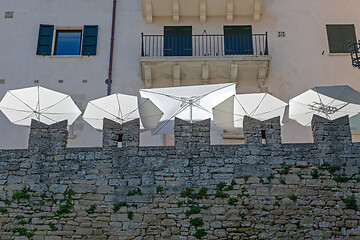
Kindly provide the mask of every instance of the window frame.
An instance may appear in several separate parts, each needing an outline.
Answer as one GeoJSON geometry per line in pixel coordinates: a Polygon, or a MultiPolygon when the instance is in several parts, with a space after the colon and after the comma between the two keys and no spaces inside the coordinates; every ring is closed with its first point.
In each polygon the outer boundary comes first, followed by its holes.
{"type": "Polygon", "coordinates": [[[83,28],[65,28],[67,29],[61,28],[55,28],[54,30],[55,32],[53,42],[54,40],[53,47],[54,45],[51,56],[81,56],[83,41],[83,28]],[[80,41],[79,52],[78,54],[64,55],[59,55],[57,54],[58,40],[58,34],[64,32],[80,32],[80,41]]]}

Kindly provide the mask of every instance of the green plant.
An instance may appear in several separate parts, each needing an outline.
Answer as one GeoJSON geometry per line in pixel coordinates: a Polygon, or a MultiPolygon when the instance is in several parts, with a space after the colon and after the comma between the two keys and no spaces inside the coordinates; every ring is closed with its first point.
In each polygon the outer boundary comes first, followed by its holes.
{"type": "Polygon", "coordinates": [[[285,179],[284,178],[280,178],[279,181],[280,183],[285,185],[286,183],[285,179]]]}
{"type": "Polygon", "coordinates": [[[261,217],[267,217],[269,215],[265,214],[262,214],[261,217]]]}
{"type": "Polygon", "coordinates": [[[161,193],[163,189],[163,186],[157,186],[156,188],[156,192],[159,193],[161,193]]]}
{"type": "Polygon", "coordinates": [[[264,179],[263,178],[259,178],[259,183],[264,183],[264,179]]]}
{"type": "Polygon", "coordinates": [[[328,172],[332,174],[341,169],[339,166],[331,165],[328,163],[323,163],[319,168],[323,170],[327,170],[328,172]]]}
{"type": "Polygon", "coordinates": [[[225,193],[221,190],[216,191],[215,197],[216,195],[216,197],[225,198],[229,196],[229,194],[225,193]]]}
{"type": "Polygon", "coordinates": [[[206,209],[205,210],[209,208],[208,206],[203,205],[199,207],[202,209],[206,209]]]}
{"type": "Polygon", "coordinates": [[[228,204],[233,206],[237,204],[236,203],[238,202],[238,199],[236,198],[229,198],[228,200],[228,204]]]}
{"type": "Polygon", "coordinates": [[[290,166],[286,165],[283,165],[283,167],[280,171],[280,174],[283,175],[287,175],[288,174],[290,170],[290,166]]]}
{"type": "Polygon", "coordinates": [[[185,215],[188,216],[193,215],[191,214],[196,214],[200,213],[202,208],[199,206],[193,206],[195,205],[191,206],[190,210],[185,211],[185,215]]]}
{"type": "Polygon", "coordinates": [[[6,205],[10,205],[11,203],[12,202],[8,199],[3,199],[5,200],[0,200],[6,205]]]}
{"type": "Polygon", "coordinates": [[[248,176],[244,176],[245,184],[247,182],[250,176],[246,175],[248,176]]]}
{"type": "Polygon", "coordinates": [[[238,197],[242,198],[243,197],[247,197],[247,198],[251,196],[247,193],[249,191],[244,187],[242,187],[241,192],[241,194],[238,194],[238,197]]]}
{"type": "Polygon", "coordinates": [[[204,222],[202,218],[201,217],[197,217],[195,218],[191,218],[190,221],[190,226],[194,226],[197,230],[197,227],[203,226],[204,224],[204,222]]]}
{"type": "Polygon", "coordinates": [[[270,173],[267,177],[268,181],[271,182],[271,180],[275,178],[274,174],[272,173],[270,173]]]}
{"type": "Polygon", "coordinates": [[[6,208],[2,207],[0,207],[0,213],[3,214],[9,213],[8,212],[8,210],[6,208]]]}
{"type": "Polygon", "coordinates": [[[28,221],[22,220],[19,222],[20,225],[24,225],[28,223],[26,222],[28,221]]]}
{"type": "Polygon", "coordinates": [[[72,209],[74,205],[73,200],[73,198],[72,198],[76,193],[75,191],[69,188],[68,188],[64,191],[63,196],[64,194],[64,199],[61,199],[60,202],[61,203],[58,210],[53,214],[57,217],[61,217],[72,212],[72,209]]]}
{"type": "Polygon", "coordinates": [[[48,225],[50,229],[50,231],[56,231],[59,229],[54,225],[56,224],[50,223],[48,225]]]}
{"type": "Polygon", "coordinates": [[[95,213],[96,205],[94,204],[90,206],[91,207],[87,209],[86,212],[89,214],[94,214],[95,213]]]}
{"type": "Polygon", "coordinates": [[[313,179],[318,179],[320,175],[318,170],[316,169],[315,169],[310,172],[310,173],[313,179]]]}
{"type": "Polygon", "coordinates": [[[222,181],[220,182],[216,185],[216,190],[222,190],[226,185],[226,183],[222,181]]]}
{"type": "Polygon", "coordinates": [[[228,187],[227,185],[225,189],[224,187],[224,191],[230,191],[234,189],[233,185],[229,185],[228,187]]]}
{"type": "Polygon", "coordinates": [[[120,208],[124,206],[128,206],[126,202],[121,202],[114,204],[113,211],[116,212],[119,210],[120,210],[120,208]]]}
{"type": "Polygon", "coordinates": [[[208,234],[207,233],[204,229],[199,229],[196,231],[197,232],[192,235],[198,239],[201,239],[208,234]]]}
{"type": "Polygon", "coordinates": [[[193,194],[193,189],[192,187],[188,187],[180,193],[180,196],[183,197],[191,197],[193,194]]]}
{"type": "Polygon", "coordinates": [[[289,196],[289,199],[295,202],[297,201],[297,196],[293,194],[289,196]]]}
{"type": "Polygon", "coordinates": [[[279,201],[283,199],[283,197],[281,197],[275,196],[275,199],[279,201]]]}
{"type": "Polygon", "coordinates": [[[127,196],[142,195],[143,195],[140,189],[139,188],[136,190],[132,191],[128,191],[127,196]]]}
{"type": "Polygon", "coordinates": [[[201,187],[199,191],[196,195],[195,198],[199,200],[200,199],[207,198],[205,199],[209,198],[208,193],[207,195],[208,188],[204,187],[201,187]]]}
{"type": "Polygon", "coordinates": [[[130,211],[128,211],[127,214],[129,220],[133,220],[134,213],[130,211]]]}
{"type": "Polygon", "coordinates": [[[23,219],[26,218],[22,215],[18,215],[14,218],[17,220],[23,219]]]}
{"type": "Polygon", "coordinates": [[[344,203],[345,203],[346,207],[346,209],[353,209],[357,211],[358,209],[357,203],[356,199],[354,195],[353,195],[349,197],[343,197],[341,198],[344,203]]]}
{"type": "Polygon", "coordinates": [[[28,239],[32,239],[35,234],[35,232],[38,230],[35,228],[29,231],[25,228],[13,228],[13,232],[14,234],[18,233],[20,237],[21,236],[24,236],[28,238],[28,239]]]}
{"type": "Polygon", "coordinates": [[[299,173],[296,175],[301,179],[303,179],[302,175],[299,173]]]}
{"type": "Polygon", "coordinates": [[[226,184],[225,182],[219,182],[216,186],[216,191],[215,195],[216,197],[225,198],[229,196],[229,194],[223,192],[224,188],[225,188],[226,184]]]}
{"type": "Polygon", "coordinates": [[[342,183],[347,182],[353,178],[351,177],[349,177],[345,175],[334,175],[333,180],[338,183],[342,183]]]}
{"type": "Polygon", "coordinates": [[[177,204],[178,207],[182,207],[185,202],[186,201],[178,201],[177,204]]]}
{"type": "Polygon", "coordinates": [[[63,195],[64,195],[66,199],[72,199],[72,196],[76,195],[77,193],[73,190],[69,188],[68,188],[64,191],[63,195]]]}
{"type": "Polygon", "coordinates": [[[12,196],[13,200],[18,201],[18,202],[22,200],[29,200],[30,198],[30,193],[29,195],[30,189],[30,187],[28,187],[24,186],[20,191],[15,191],[12,196]]]}
{"type": "Polygon", "coordinates": [[[60,205],[59,209],[54,213],[56,217],[57,216],[64,216],[62,215],[70,214],[71,212],[72,206],[73,208],[73,203],[69,201],[66,201],[65,204],[60,205]]]}
{"type": "Polygon", "coordinates": [[[269,210],[264,207],[260,209],[263,211],[269,212],[269,210]]]}
{"type": "Polygon", "coordinates": [[[131,207],[136,208],[139,206],[135,203],[133,203],[132,202],[131,207]]]}
{"type": "Polygon", "coordinates": [[[241,216],[241,218],[243,222],[246,216],[246,214],[244,213],[239,213],[240,218],[241,216]]]}
{"type": "Polygon", "coordinates": [[[236,184],[236,181],[233,179],[230,184],[233,186],[237,185],[236,184]]]}

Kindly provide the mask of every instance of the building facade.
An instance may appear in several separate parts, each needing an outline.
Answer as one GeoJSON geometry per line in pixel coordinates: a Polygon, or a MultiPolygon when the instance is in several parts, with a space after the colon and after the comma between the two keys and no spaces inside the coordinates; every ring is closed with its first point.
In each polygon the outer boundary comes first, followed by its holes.
{"type": "MultiPolygon", "coordinates": [[[[360,69],[353,69],[347,47],[348,38],[357,38],[356,31],[360,18],[356,10],[360,8],[360,2],[355,0],[303,0],[286,1],[281,0],[117,0],[115,22],[111,85],[111,94],[116,92],[137,95],[140,88],[180,86],[233,82],[237,82],[237,93],[268,92],[285,101],[315,86],[324,85],[348,85],[360,91],[360,69]]],[[[81,110],[85,109],[87,102],[106,95],[108,91],[109,64],[111,44],[113,1],[81,0],[50,1],[46,0],[3,0],[1,4],[0,37],[0,97],[4,96],[7,90],[38,85],[70,94],[81,110]]],[[[3,137],[0,141],[0,148],[24,148],[27,144],[28,128],[11,124],[4,115],[0,113],[0,132],[3,137]]],[[[80,118],[70,128],[69,146],[101,146],[101,134],[80,118]]],[[[312,140],[310,128],[301,126],[285,116],[282,131],[283,142],[307,142],[312,140]]],[[[157,145],[167,144],[172,141],[160,136],[151,138],[148,134],[143,139],[157,145]]],[[[214,136],[214,142],[220,141],[221,135],[214,136]]],[[[357,130],[355,123],[352,129],[357,130]]],[[[356,138],[356,130],[352,138],[356,138]]]]}

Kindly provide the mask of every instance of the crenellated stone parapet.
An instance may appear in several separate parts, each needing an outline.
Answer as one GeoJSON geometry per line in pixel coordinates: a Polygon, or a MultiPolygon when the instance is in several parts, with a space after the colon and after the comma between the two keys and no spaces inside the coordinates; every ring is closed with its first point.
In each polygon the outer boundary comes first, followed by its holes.
{"type": "Polygon", "coordinates": [[[352,143],[348,117],[330,121],[314,115],[313,126],[314,143],[294,144],[281,144],[281,127],[279,117],[262,122],[245,116],[244,121],[245,145],[210,145],[210,119],[191,124],[175,118],[175,145],[163,147],[139,146],[139,119],[121,124],[104,118],[103,144],[102,148],[67,148],[67,123],[63,122],[48,126],[34,120],[31,127],[28,150],[0,150],[0,199],[0,239],[17,239],[20,233],[34,233],[34,239],[111,239],[194,239],[193,234],[207,233],[202,239],[290,239],[294,238],[309,239],[357,239],[360,233],[359,191],[360,143],[352,143]],[[193,218],[201,218],[204,223],[196,229],[189,221],[193,218]],[[201,188],[207,195],[196,195],[201,188]],[[19,200],[18,196],[27,197],[19,200]]]}

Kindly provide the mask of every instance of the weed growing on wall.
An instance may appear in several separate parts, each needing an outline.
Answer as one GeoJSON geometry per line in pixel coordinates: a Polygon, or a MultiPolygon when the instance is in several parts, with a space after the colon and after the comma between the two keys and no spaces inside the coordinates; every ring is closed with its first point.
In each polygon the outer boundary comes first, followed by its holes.
{"type": "Polygon", "coordinates": [[[115,213],[120,210],[121,207],[127,206],[129,205],[125,202],[118,202],[120,203],[115,203],[113,207],[113,210],[115,213]]]}
{"type": "Polygon", "coordinates": [[[96,205],[94,204],[92,205],[91,206],[91,207],[87,209],[86,208],[86,212],[90,215],[90,214],[94,214],[95,213],[96,205]]]}
{"type": "MultiPolygon", "coordinates": [[[[43,208],[52,209],[58,209],[51,214],[53,215],[47,216],[40,216],[39,219],[45,219],[50,220],[55,219],[59,220],[64,217],[73,212],[74,201],[73,196],[77,193],[68,187],[63,194],[63,198],[57,201],[52,198],[48,197],[47,198],[45,193],[40,196],[28,186],[24,186],[21,190],[13,192],[11,199],[7,199],[1,200],[7,206],[14,204],[17,209],[23,210],[23,213],[17,215],[12,219],[15,225],[12,230],[13,234],[16,236],[20,236],[25,237],[28,239],[33,239],[37,232],[37,228],[33,228],[25,227],[25,225],[29,224],[33,218],[33,214],[45,212],[43,208]]],[[[49,231],[56,231],[59,229],[51,222],[47,224],[49,227],[49,231]]],[[[0,207],[0,212],[7,215],[8,211],[5,207],[0,207]]],[[[43,223],[38,223],[38,225],[46,225],[43,223]]]]}
{"type": "Polygon", "coordinates": [[[358,209],[357,202],[355,196],[356,195],[353,195],[349,197],[343,197],[341,198],[344,203],[345,203],[346,207],[346,209],[352,209],[357,211],[358,209]]]}

